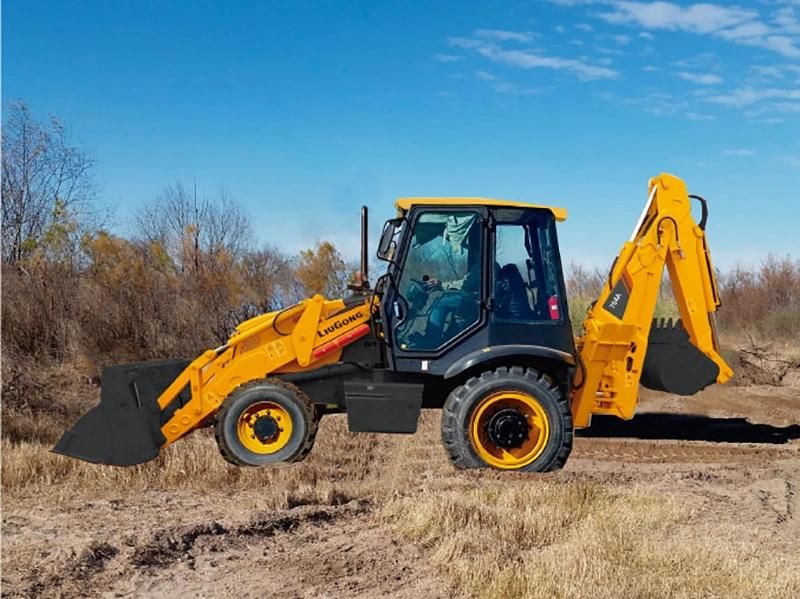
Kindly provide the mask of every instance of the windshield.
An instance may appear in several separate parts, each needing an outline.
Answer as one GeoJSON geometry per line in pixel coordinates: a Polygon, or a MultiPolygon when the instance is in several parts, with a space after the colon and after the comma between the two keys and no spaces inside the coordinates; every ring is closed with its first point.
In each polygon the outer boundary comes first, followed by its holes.
{"type": "Polygon", "coordinates": [[[481,282],[481,228],[477,211],[429,211],[423,213],[416,219],[399,283],[399,294],[405,313],[397,328],[396,339],[399,348],[405,350],[431,351],[441,347],[479,321],[481,282]]]}

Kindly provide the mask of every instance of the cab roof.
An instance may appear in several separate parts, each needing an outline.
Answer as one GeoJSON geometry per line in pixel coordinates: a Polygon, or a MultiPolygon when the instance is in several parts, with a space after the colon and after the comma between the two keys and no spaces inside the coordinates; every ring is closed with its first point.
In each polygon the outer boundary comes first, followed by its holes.
{"type": "Polygon", "coordinates": [[[396,209],[402,213],[408,212],[413,206],[478,206],[507,207],[531,209],[544,209],[550,211],[557,221],[565,221],[567,217],[567,210],[563,208],[510,200],[468,197],[411,197],[397,199],[395,203],[396,209]]]}

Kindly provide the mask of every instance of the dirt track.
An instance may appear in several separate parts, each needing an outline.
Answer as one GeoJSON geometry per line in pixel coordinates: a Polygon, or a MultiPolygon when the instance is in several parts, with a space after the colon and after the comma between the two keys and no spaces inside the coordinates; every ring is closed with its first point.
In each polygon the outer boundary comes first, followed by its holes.
{"type": "MultiPolygon", "coordinates": [[[[461,595],[440,571],[429,564],[427,549],[404,542],[380,521],[380,500],[342,498],[331,505],[300,505],[284,510],[259,510],[259,489],[236,494],[154,490],[141,494],[51,505],[43,497],[3,503],[3,593],[12,596],[217,596],[231,594],[247,597],[441,597],[461,595]]],[[[714,535],[730,524],[737,535],[783,555],[800,570],[800,423],[800,393],[793,387],[728,387],[711,389],[687,400],[647,392],[642,399],[641,414],[629,423],[597,418],[591,428],[579,437],[566,470],[546,477],[555,481],[591,481],[606,486],[632,488],[672,496],[692,507],[692,532],[698,535],[714,535]]],[[[414,470],[418,488],[398,488],[394,493],[406,495],[452,485],[509,484],[536,484],[537,477],[486,472],[462,474],[449,469],[438,446],[438,421],[434,414],[425,416],[419,436],[392,438],[378,459],[384,463],[413,456],[407,467],[414,470]]]]}

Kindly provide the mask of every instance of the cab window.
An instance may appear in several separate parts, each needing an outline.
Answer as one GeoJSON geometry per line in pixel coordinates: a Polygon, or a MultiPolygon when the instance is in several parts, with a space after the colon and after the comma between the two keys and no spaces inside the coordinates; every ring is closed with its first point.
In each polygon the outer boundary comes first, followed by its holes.
{"type": "Polygon", "coordinates": [[[561,321],[560,276],[553,217],[547,213],[519,213],[519,218],[514,218],[518,211],[507,211],[503,218],[502,211],[498,211],[498,222],[495,234],[495,250],[494,287],[495,317],[502,320],[525,321],[561,321]]]}

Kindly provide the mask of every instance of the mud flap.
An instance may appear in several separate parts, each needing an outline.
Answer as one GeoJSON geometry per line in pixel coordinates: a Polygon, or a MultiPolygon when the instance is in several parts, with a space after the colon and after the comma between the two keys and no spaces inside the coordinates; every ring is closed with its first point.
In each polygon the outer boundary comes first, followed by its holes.
{"type": "Polygon", "coordinates": [[[129,466],[146,462],[155,458],[165,440],[160,429],[175,410],[189,400],[189,390],[184,390],[162,413],[157,402],[158,397],[189,364],[189,360],[175,359],[108,367],[103,370],[101,381],[101,402],[78,420],[71,430],[67,431],[53,449],[53,452],[94,463],[122,466],[129,466]]]}
{"type": "Polygon", "coordinates": [[[671,319],[654,319],[650,330],[647,352],[640,381],[647,388],[685,396],[694,394],[715,382],[719,373],[719,366],[707,357],[690,342],[688,334],[683,327],[680,318],[675,322],[671,319]]]}

